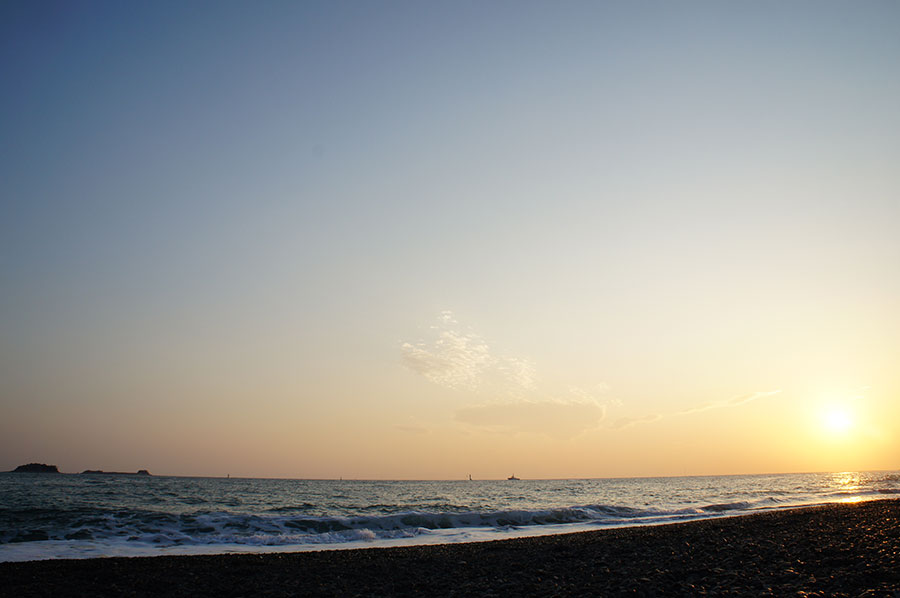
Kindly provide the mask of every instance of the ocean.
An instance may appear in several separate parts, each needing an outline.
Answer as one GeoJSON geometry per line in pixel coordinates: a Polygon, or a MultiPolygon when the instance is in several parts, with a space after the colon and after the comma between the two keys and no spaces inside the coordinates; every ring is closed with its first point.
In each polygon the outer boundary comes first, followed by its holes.
{"type": "Polygon", "coordinates": [[[252,479],[85,474],[0,473],[0,562],[63,558],[294,551],[479,541],[672,522],[746,514],[763,510],[900,496],[900,471],[644,478],[544,480],[402,481],[252,479]]]}

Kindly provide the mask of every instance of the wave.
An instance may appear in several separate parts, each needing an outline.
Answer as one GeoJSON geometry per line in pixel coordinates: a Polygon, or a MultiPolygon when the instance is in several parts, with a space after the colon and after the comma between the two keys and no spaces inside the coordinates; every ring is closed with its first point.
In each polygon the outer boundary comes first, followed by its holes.
{"type": "Polygon", "coordinates": [[[14,527],[0,533],[0,545],[44,540],[119,541],[146,543],[158,546],[172,546],[196,544],[282,545],[343,543],[380,539],[408,538],[444,530],[480,528],[498,530],[513,530],[518,528],[583,524],[601,526],[655,523],[751,510],[758,505],[745,501],[692,508],[668,510],[644,509],[614,505],[587,505],[548,509],[447,512],[410,511],[370,516],[303,516],[298,512],[311,508],[310,504],[299,504],[272,511],[286,511],[291,514],[251,514],[222,511],[200,511],[180,514],[152,511],[34,511],[12,513],[0,509],[0,520],[30,520],[30,525],[14,527]]]}
{"type": "MultiPolygon", "coordinates": [[[[0,501],[0,560],[120,555],[293,550],[488,540],[523,535],[543,535],[602,528],[654,524],[740,515],[759,511],[829,503],[894,497],[900,494],[900,477],[892,471],[834,479],[830,476],[811,474],[784,476],[773,481],[756,477],[722,479],[721,487],[713,488],[703,479],[615,481],[539,481],[510,485],[506,483],[350,483],[326,482],[314,483],[256,482],[251,490],[236,489],[220,481],[200,480],[208,486],[201,501],[193,480],[153,480],[160,486],[154,495],[136,494],[121,480],[116,495],[85,494],[88,499],[69,500],[70,493],[57,500],[31,500],[27,494],[6,493],[7,501],[0,501]],[[563,493],[570,504],[556,502],[563,493]],[[805,485],[796,485],[797,478],[806,480],[805,485]]],[[[16,490],[19,478],[9,478],[6,485],[16,490]]],[[[80,478],[71,478],[72,487],[82,487],[80,478]]]]}
{"type": "Polygon", "coordinates": [[[900,474],[886,474],[872,481],[875,483],[886,482],[900,482],[900,474]]]}
{"type": "Polygon", "coordinates": [[[715,512],[725,512],[737,510],[746,510],[750,508],[750,503],[745,501],[739,501],[741,502],[729,503],[711,504],[700,508],[701,511],[717,513],[715,512]]]}

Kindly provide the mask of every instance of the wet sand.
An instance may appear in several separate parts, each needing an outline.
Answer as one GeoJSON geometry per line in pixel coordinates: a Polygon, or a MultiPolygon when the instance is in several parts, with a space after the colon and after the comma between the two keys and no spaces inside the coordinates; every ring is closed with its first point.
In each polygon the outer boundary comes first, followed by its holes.
{"type": "Polygon", "coordinates": [[[117,558],[0,563],[0,595],[5,596],[398,596],[726,596],[803,596],[900,597],[900,500],[882,500],[864,503],[833,505],[676,524],[467,544],[330,551],[284,554],[117,558]]]}

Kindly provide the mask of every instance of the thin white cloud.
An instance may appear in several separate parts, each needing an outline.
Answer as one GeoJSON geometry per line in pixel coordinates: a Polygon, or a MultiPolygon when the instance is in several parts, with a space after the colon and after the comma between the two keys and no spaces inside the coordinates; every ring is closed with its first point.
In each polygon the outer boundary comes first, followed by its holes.
{"type": "Polygon", "coordinates": [[[649,415],[636,417],[626,417],[620,418],[608,425],[607,427],[611,429],[621,429],[633,426],[634,425],[642,423],[648,423],[656,421],[662,418],[662,416],[658,414],[653,414],[649,415]]]}
{"type": "Polygon", "coordinates": [[[610,429],[623,429],[637,424],[654,422],[667,417],[689,415],[715,409],[735,407],[749,403],[758,399],[778,394],[782,391],[778,388],[777,390],[756,392],[748,394],[736,396],[726,400],[709,402],[703,404],[666,415],[658,413],[635,417],[622,417],[606,426],[610,429]]]}
{"type": "MultiPolygon", "coordinates": [[[[573,396],[583,401],[594,401],[600,403],[600,397],[608,394],[612,388],[607,382],[600,382],[589,389],[585,389],[575,386],[568,387],[569,393],[573,396]]],[[[607,399],[602,403],[616,406],[621,404],[621,401],[617,399],[607,399]]]]}
{"type": "Polygon", "coordinates": [[[403,361],[408,368],[438,385],[448,388],[476,391],[484,389],[494,393],[516,396],[534,389],[536,384],[535,370],[531,362],[525,359],[494,354],[485,339],[474,331],[464,329],[449,311],[444,311],[439,316],[437,324],[431,327],[432,341],[415,343],[403,342],[400,347],[403,361]]]}
{"type": "Polygon", "coordinates": [[[402,359],[408,367],[438,385],[450,388],[476,389],[480,385],[483,372],[494,364],[495,359],[491,355],[489,345],[478,335],[471,332],[466,333],[459,330],[458,324],[450,312],[441,312],[438,325],[431,326],[437,337],[431,344],[422,342],[415,344],[404,342],[401,346],[402,359]]]}
{"type": "Polygon", "coordinates": [[[715,409],[742,405],[758,399],[774,395],[780,393],[780,389],[777,390],[756,392],[744,395],[740,395],[724,401],[709,402],[702,405],[690,408],[676,413],[676,415],[685,415],[715,409]]]}
{"type": "Polygon", "coordinates": [[[510,384],[517,388],[525,390],[532,390],[536,388],[536,378],[535,369],[532,363],[527,360],[512,357],[508,357],[500,360],[497,366],[499,370],[510,384]]]}
{"type": "MultiPolygon", "coordinates": [[[[778,394],[781,390],[761,391],[703,404],[669,414],[653,414],[623,417],[605,424],[607,406],[621,407],[621,401],[614,399],[599,400],[611,390],[608,384],[602,382],[587,390],[577,387],[569,387],[569,400],[537,398],[537,377],[533,364],[526,359],[495,354],[485,339],[470,329],[464,329],[449,310],[439,313],[437,324],[431,327],[431,341],[403,342],[400,347],[403,361],[408,368],[434,383],[443,387],[491,395],[493,399],[485,403],[462,407],[456,411],[455,419],[459,422],[498,433],[527,433],[544,434],[557,438],[570,438],[603,425],[607,429],[622,429],[674,416],[682,416],[714,409],[737,407],[762,398],[778,394]]],[[[398,426],[399,431],[422,432],[419,427],[398,426]]]]}
{"type": "Polygon", "coordinates": [[[488,401],[458,409],[454,416],[458,422],[484,430],[500,433],[544,434],[556,438],[571,438],[586,430],[598,427],[605,416],[606,405],[596,399],[596,395],[606,393],[610,387],[602,382],[589,392],[573,388],[569,399],[547,399],[538,393],[538,377],[533,363],[526,359],[495,353],[483,337],[470,329],[463,328],[450,311],[439,314],[437,323],[431,327],[430,340],[417,342],[403,342],[400,347],[403,361],[408,368],[440,386],[472,392],[489,397],[488,401]]]}

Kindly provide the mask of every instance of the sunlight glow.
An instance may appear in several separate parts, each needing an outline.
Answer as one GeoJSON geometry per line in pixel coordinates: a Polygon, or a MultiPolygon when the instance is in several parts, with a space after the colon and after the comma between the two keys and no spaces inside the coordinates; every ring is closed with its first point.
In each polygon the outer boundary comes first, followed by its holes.
{"type": "Polygon", "coordinates": [[[846,433],[853,427],[853,419],[849,412],[843,408],[832,408],[825,412],[823,420],[825,428],[829,433],[834,435],[846,433]]]}

